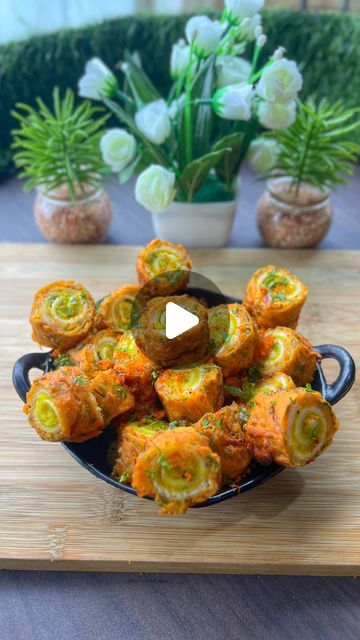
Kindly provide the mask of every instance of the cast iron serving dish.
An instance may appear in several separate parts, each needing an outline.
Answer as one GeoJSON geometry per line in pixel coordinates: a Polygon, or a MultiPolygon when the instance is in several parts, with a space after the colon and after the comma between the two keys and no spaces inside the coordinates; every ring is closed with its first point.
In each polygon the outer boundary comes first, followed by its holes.
{"type": "MultiPolygon", "coordinates": [[[[111,477],[111,469],[107,462],[108,449],[115,437],[114,429],[109,425],[100,436],[82,443],[70,443],[62,442],[63,447],[78,463],[98,478],[129,493],[136,495],[135,489],[118,481],[111,477]]],[[[326,380],[320,361],[317,362],[317,369],[312,384],[313,389],[320,392],[331,405],[335,404],[346,395],[354,383],[356,369],[354,361],[349,353],[343,347],[328,344],[313,347],[324,359],[328,358],[337,360],[340,368],[339,373],[335,381],[329,384],[326,380]]],[[[253,463],[249,474],[239,482],[234,485],[222,487],[216,494],[195,507],[209,506],[220,502],[256,487],[281,472],[284,468],[274,463],[265,466],[253,463]]],[[[41,369],[44,373],[54,368],[50,352],[44,353],[32,353],[24,355],[15,363],[13,371],[13,384],[20,398],[25,402],[27,393],[31,385],[28,373],[33,369],[41,369]]],[[[187,291],[190,295],[205,299],[209,307],[221,304],[241,303],[241,300],[204,289],[193,287],[188,287],[187,291]]]]}

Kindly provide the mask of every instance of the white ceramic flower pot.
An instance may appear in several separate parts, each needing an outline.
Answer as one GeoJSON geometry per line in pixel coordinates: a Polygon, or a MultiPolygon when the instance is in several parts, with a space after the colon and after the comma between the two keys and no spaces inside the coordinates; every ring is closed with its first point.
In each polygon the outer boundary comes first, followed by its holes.
{"type": "Polygon", "coordinates": [[[153,226],[157,237],[175,244],[180,243],[187,247],[221,247],[227,244],[231,231],[236,210],[237,200],[224,202],[204,203],[194,203],[174,202],[164,211],[160,213],[152,213],[153,226]]]}

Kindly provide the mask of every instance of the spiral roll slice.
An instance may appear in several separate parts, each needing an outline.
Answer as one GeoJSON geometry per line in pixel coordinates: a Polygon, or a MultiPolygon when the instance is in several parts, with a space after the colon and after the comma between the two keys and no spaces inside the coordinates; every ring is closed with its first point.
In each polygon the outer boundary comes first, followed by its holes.
{"type": "Polygon", "coordinates": [[[153,496],[161,506],[160,514],[180,514],[185,512],[189,506],[202,502],[212,495],[218,490],[221,480],[221,473],[219,456],[210,449],[207,438],[191,427],[181,427],[156,433],[148,442],[144,452],[139,455],[135,464],[132,483],[139,496],[153,496]]]}
{"type": "Polygon", "coordinates": [[[118,451],[118,455],[113,470],[113,476],[118,477],[121,482],[131,483],[132,479],[133,471],[136,461],[140,453],[144,452],[147,441],[155,435],[159,431],[165,431],[168,427],[168,422],[165,420],[158,420],[150,416],[146,416],[140,420],[130,422],[119,428],[118,451]]]}
{"type": "Polygon", "coordinates": [[[142,328],[137,337],[137,341],[149,359],[163,367],[175,366],[202,360],[208,352],[209,342],[208,312],[206,308],[198,299],[185,295],[180,296],[158,297],[149,301],[144,310],[139,324],[142,328]],[[187,331],[172,339],[166,338],[166,306],[168,302],[174,303],[199,318],[198,324],[187,331]]]}
{"type": "Polygon", "coordinates": [[[88,339],[79,345],[74,349],[70,350],[67,355],[72,364],[81,368],[85,373],[91,377],[97,369],[100,362],[109,361],[109,367],[114,358],[114,352],[118,345],[119,334],[109,329],[105,329],[95,334],[91,335],[88,339]]]}
{"type": "Polygon", "coordinates": [[[135,403],[135,399],[133,394],[130,390],[124,383],[124,377],[119,373],[111,369],[101,371],[90,381],[90,390],[93,393],[102,412],[105,425],[107,425],[116,417],[126,412],[134,407],[135,403]]]}
{"type": "Polygon", "coordinates": [[[101,433],[105,425],[103,414],[91,389],[90,382],[78,367],[62,367],[54,371],[50,371],[33,383],[27,395],[27,400],[24,410],[28,415],[29,422],[43,440],[56,441],[81,442],[94,437],[101,433]]]}
{"type": "Polygon", "coordinates": [[[248,420],[245,426],[246,438],[256,460],[262,464],[268,464],[274,461],[280,465],[287,467],[295,467],[302,466],[312,461],[317,457],[330,445],[339,426],[338,421],[331,407],[318,392],[308,391],[304,389],[295,389],[288,391],[279,391],[272,395],[260,394],[256,398],[248,420]]]}
{"type": "Polygon", "coordinates": [[[287,270],[270,265],[255,272],[247,286],[246,295],[244,303],[249,312],[255,319],[259,327],[266,328],[273,328],[279,326],[286,326],[292,328],[296,328],[299,316],[302,308],[307,298],[308,288],[295,276],[287,270]]]}
{"type": "Polygon", "coordinates": [[[136,401],[144,403],[149,402],[156,398],[156,394],[154,388],[154,377],[158,368],[156,364],[148,359],[139,349],[131,332],[127,332],[120,336],[117,346],[114,352],[114,368],[124,376],[125,383],[135,395],[136,401]]]}
{"type": "Polygon", "coordinates": [[[130,284],[123,286],[104,298],[99,305],[97,310],[95,322],[98,329],[110,329],[116,332],[123,333],[131,328],[132,318],[134,315],[134,305],[137,305],[136,298],[139,291],[139,286],[130,284]]]}
{"type": "Polygon", "coordinates": [[[138,279],[141,286],[146,285],[146,291],[149,296],[167,296],[185,289],[189,280],[189,272],[192,268],[192,263],[186,251],[182,245],[177,245],[157,239],[154,239],[141,251],[136,264],[138,279]]]}
{"type": "Polygon", "coordinates": [[[217,411],[223,405],[223,385],[221,369],[215,365],[196,365],[186,368],[168,369],[160,373],[155,383],[155,387],[169,420],[179,420],[186,419],[192,422],[199,420],[205,413],[217,411]]]}
{"type": "Polygon", "coordinates": [[[299,333],[287,327],[278,327],[275,329],[270,329],[265,332],[263,336],[263,340],[271,345],[266,357],[260,363],[262,377],[269,377],[279,372],[284,373],[291,377],[297,386],[303,386],[307,383],[311,383],[316,369],[316,362],[319,356],[313,351],[309,342],[299,333]]]}
{"type": "Polygon", "coordinates": [[[84,339],[92,329],[94,320],[95,306],[93,299],[84,286],[73,281],[58,281],[42,287],[35,295],[30,316],[30,321],[33,332],[32,336],[34,340],[43,345],[64,351],[72,348],[84,339]]]}
{"type": "Polygon", "coordinates": [[[239,304],[234,303],[229,305],[221,305],[209,309],[208,314],[208,320],[210,332],[210,340],[211,350],[215,361],[221,368],[225,377],[234,375],[240,371],[250,366],[253,360],[257,341],[257,333],[253,323],[249,314],[244,306],[239,304]]]}
{"type": "Polygon", "coordinates": [[[220,458],[222,477],[223,484],[232,481],[239,481],[249,466],[251,459],[251,455],[248,449],[243,429],[244,422],[244,418],[247,419],[247,415],[244,416],[244,410],[235,403],[230,406],[226,406],[214,413],[207,413],[193,426],[197,431],[207,436],[211,449],[218,454],[220,458]]]}
{"type": "Polygon", "coordinates": [[[281,372],[269,377],[260,379],[254,386],[254,390],[253,397],[260,394],[270,394],[275,393],[280,390],[288,390],[295,389],[296,385],[290,376],[281,372]]]}

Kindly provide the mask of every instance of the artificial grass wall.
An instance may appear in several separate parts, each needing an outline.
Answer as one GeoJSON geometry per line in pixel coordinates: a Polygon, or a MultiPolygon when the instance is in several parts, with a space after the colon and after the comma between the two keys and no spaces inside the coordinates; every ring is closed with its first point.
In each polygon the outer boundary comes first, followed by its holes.
{"type": "MultiPolygon", "coordinates": [[[[36,96],[40,96],[49,103],[53,87],[56,83],[62,90],[69,86],[75,89],[87,60],[94,55],[100,56],[112,69],[120,59],[125,49],[139,51],[145,68],[156,85],[165,93],[169,86],[169,57],[172,43],[182,36],[188,16],[144,16],[140,15],[107,21],[101,24],[74,30],[64,30],[49,35],[34,37],[26,41],[11,43],[0,47],[0,175],[5,175],[11,167],[9,148],[11,137],[10,132],[16,123],[10,113],[17,101],[33,104],[36,96]]],[[[269,39],[264,51],[264,56],[273,51],[279,45],[286,47],[288,57],[295,60],[302,65],[304,84],[301,96],[315,95],[320,97],[327,96],[331,101],[341,98],[350,106],[357,106],[360,93],[360,15],[337,13],[314,14],[305,12],[277,11],[264,11],[264,27],[269,39]]]]}

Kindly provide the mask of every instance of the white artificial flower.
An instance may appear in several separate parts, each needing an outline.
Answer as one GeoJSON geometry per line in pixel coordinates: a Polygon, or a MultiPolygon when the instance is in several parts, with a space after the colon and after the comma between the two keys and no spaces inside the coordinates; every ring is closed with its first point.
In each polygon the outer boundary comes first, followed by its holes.
{"type": "Polygon", "coordinates": [[[273,55],[274,60],[278,60],[282,59],[286,50],[284,47],[280,46],[275,51],[273,55]]]}
{"type": "Polygon", "coordinates": [[[245,58],[222,55],[217,57],[217,87],[222,88],[231,85],[245,82],[249,79],[251,71],[251,65],[245,58]]]}
{"type": "Polygon", "coordinates": [[[264,4],[264,0],[225,0],[225,14],[228,21],[233,24],[239,24],[247,17],[251,18],[262,8],[264,4]]]}
{"type": "Polygon", "coordinates": [[[241,23],[241,32],[244,37],[250,42],[254,41],[258,36],[256,36],[256,31],[259,27],[262,28],[261,24],[262,22],[262,18],[260,14],[256,13],[252,18],[248,18],[244,19],[241,23]]]}
{"type": "Polygon", "coordinates": [[[163,99],[159,99],[146,105],[135,114],[135,123],[140,132],[149,140],[155,144],[161,145],[170,134],[171,128],[170,120],[167,105],[163,99]]]}
{"type": "Polygon", "coordinates": [[[168,112],[171,119],[175,119],[180,108],[184,107],[186,99],[185,93],[181,93],[179,97],[179,98],[173,100],[168,108],[168,112]]]}
{"type": "Polygon", "coordinates": [[[98,57],[94,57],[86,63],[84,75],[80,79],[78,84],[79,94],[81,97],[99,100],[104,96],[109,97],[113,97],[118,87],[118,84],[115,76],[105,64],[98,57]]]}
{"type": "Polygon", "coordinates": [[[261,102],[259,106],[258,113],[259,122],[265,127],[269,129],[274,129],[278,130],[287,128],[293,124],[296,118],[296,100],[290,100],[287,102],[278,103],[266,102],[261,102]]]}
{"type": "Polygon", "coordinates": [[[194,16],[188,20],[185,30],[186,36],[189,44],[193,43],[194,50],[197,56],[202,58],[207,56],[216,51],[220,43],[221,37],[223,30],[223,26],[220,22],[211,20],[206,16],[194,16]]]}
{"type": "Polygon", "coordinates": [[[190,46],[185,44],[185,41],[182,39],[173,45],[171,54],[170,63],[170,71],[172,79],[177,79],[187,68],[189,64],[190,58],[190,46]]]}
{"type": "Polygon", "coordinates": [[[223,119],[247,121],[251,118],[251,103],[253,91],[252,86],[245,82],[233,85],[219,89],[213,96],[213,108],[216,114],[223,119]]]}
{"type": "Polygon", "coordinates": [[[264,137],[259,137],[251,142],[247,155],[247,159],[252,169],[257,173],[264,173],[270,171],[275,165],[279,151],[277,142],[275,140],[264,137]]]}
{"type": "Polygon", "coordinates": [[[261,49],[265,45],[267,40],[267,36],[265,34],[261,34],[257,39],[256,41],[257,47],[261,49]]]}
{"type": "Polygon", "coordinates": [[[169,171],[165,168],[159,165],[150,165],[145,171],[140,174],[137,180],[135,188],[135,195],[136,199],[143,207],[152,212],[159,212],[163,211],[173,202],[176,192],[174,187],[175,183],[175,174],[169,171]]]}
{"type": "Polygon", "coordinates": [[[302,77],[295,62],[284,58],[274,62],[268,67],[264,71],[257,85],[257,94],[263,99],[269,102],[286,102],[295,98],[302,87],[302,77]]]}
{"type": "Polygon", "coordinates": [[[136,155],[136,141],[133,135],[132,135],[125,130],[120,128],[113,128],[105,133],[102,137],[100,143],[100,147],[104,162],[111,167],[113,172],[118,172],[125,168],[129,164],[133,161],[136,155]]]}

